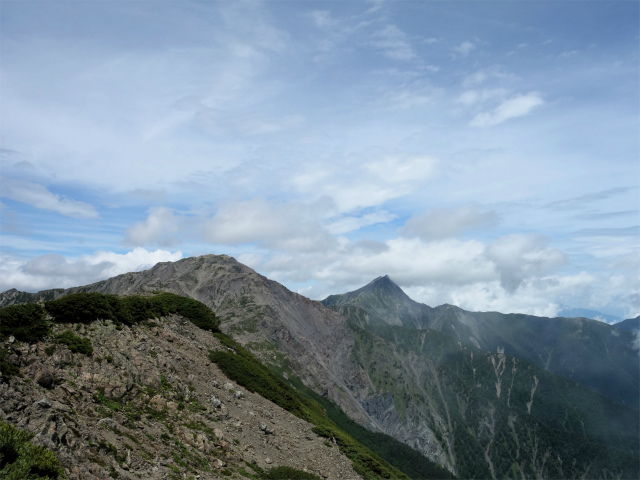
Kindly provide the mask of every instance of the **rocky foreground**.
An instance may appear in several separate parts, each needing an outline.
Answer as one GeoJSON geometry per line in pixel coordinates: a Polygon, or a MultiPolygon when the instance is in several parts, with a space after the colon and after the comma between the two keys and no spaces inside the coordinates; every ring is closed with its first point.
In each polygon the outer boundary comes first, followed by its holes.
{"type": "Polygon", "coordinates": [[[172,315],[132,327],[115,325],[111,321],[54,326],[54,334],[69,329],[90,340],[93,347],[92,355],[71,352],[66,345],[45,341],[30,345],[7,339],[8,360],[19,368],[20,374],[0,384],[0,417],[8,423],[35,434],[32,442],[50,448],[59,457],[69,480],[120,478],[128,479],[213,478],[255,478],[257,472],[279,466],[288,466],[326,478],[360,478],[347,458],[330,442],[311,431],[313,426],[258,395],[244,390],[228,379],[208,357],[210,351],[226,348],[209,332],[202,330],[180,316],[172,315]]]}

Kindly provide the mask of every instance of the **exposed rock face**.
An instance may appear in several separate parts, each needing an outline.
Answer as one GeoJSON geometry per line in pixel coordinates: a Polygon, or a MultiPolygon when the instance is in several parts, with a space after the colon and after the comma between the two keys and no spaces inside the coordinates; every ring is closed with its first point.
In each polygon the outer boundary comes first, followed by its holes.
{"type": "Polygon", "coordinates": [[[250,465],[268,468],[284,465],[310,472],[325,478],[359,478],[348,459],[311,431],[312,426],[257,395],[246,391],[227,378],[208,358],[208,351],[222,348],[216,338],[176,315],[155,321],[160,325],[116,328],[111,322],[96,322],[90,325],[69,326],[91,341],[95,350],[92,357],[70,352],[65,346],[42,342],[36,345],[6,344],[22,375],[0,384],[0,417],[11,424],[34,433],[34,443],[46,446],[58,455],[70,480],[122,478],[129,479],[162,479],[184,474],[202,479],[224,478],[232,474],[244,478],[243,470],[252,473],[250,465]]]}

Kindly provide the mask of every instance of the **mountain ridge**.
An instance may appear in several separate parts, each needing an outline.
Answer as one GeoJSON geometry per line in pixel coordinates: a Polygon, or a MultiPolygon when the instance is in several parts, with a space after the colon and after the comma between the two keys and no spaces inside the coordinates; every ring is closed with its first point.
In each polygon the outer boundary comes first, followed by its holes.
{"type": "Polygon", "coordinates": [[[389,277],[379,277],[360,289],[341,295],[333,295],[323,300],[324,304],[344,314],[352,307],[362,308],[366,313],[362,318],[361,325],[371,322],[415,328],[437,330],[456,338],[461,344],[495,352],[500,348],[507,354],[529,361],[555,373],[577,381],[625,405],[637,406],[640,400],[637,378],[640,374],[636,358],[638,354],[630,348],[634,339],[630,333],[620,333],[615,327],[599,321],[584,318],[540,317],[521,314],[504,314],[497,312],[470,312],[453,305],[443,305],[433,308],[410,299],[389,277]]]}
{"type": "MultiPolygon", "coordinates": [[[[388,433],[456,474],[469,477],[505,475],[509,466],[496,463],[510,460],[513,476],[582,476],[590,468],[605,468],[600,477],[616,477],[614,466],[580,449],[581,461],[569,468],[537,463],[537,445],[542,445],[565,463],[571,453],[558,438],[574,438],[583,418],[586,422],[590,448],[625,456],[619,450],[620,443],[606,425],[619,425],[633,444],[634,414],[624,407],[613,408],[610,401],[576,383],[545,371],[543,367],[505,352],[507,337],[496,337],[495,332],[501,324],[490,311],[479,315],[448,304],[433,308],[414,302],[387,276],[378,277],[351,296],[331,295],[330,307],[297,294],[227,256],[212,255],[159,264],[147,271],[121,275],[95,284],[72,289],[40,292],[40,298],[82,291],[125,294],[137,292],[169,291],[194,298],[212,307],[221,320],[221,328],[261,358],[286,373],[291,371],[316,392],[334,400],[350,417],[371,429],[388,433]],[[521,446],[515,451],[500,440],[505,434],[521,446]],[[527,436],[528,428],[541,433],[527,436]],[[595,407],[589,419],[586,412],[595,407]],[[551,386],[558,385],[556,396],[551,386]]],[[[532,318],[537,319],[536,329],[554,319],[504,314],[520,329],[532,318]]],[[[38,300],[38,294],[11,293],[12,300],[0,294],[0,303],[20,299],[38,300]]],[[[590,328],[590,323],[577,321],[562,335],[590,328]]],[[[531,331],[525,329],[526,335],[515,337],[523,350],[531,331]]],[[[627,340],[627,334],[612,327],[617,332],[627,340]]],[[[514,327],[506,333],[516,335],[514,327]]]]}

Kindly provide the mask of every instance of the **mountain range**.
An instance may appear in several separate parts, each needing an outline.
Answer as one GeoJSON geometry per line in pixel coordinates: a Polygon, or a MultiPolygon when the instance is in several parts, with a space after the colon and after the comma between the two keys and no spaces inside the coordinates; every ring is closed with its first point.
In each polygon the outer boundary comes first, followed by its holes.
{"type": "Polygon", "coordinates": [[[50,290],[33,294],[11,290],[0,294],[0,306],[58,298],[79,292],[126,295],[164,291],[196,299],[211,308],[220,320],[220,328],[285,378],[296,378],[322,398],[330,399],[353,420],[372,431],[390,435],[461,478],[595,478],[638,478],[638,434],[639,372],[636,334],[632,331],[585,318],[550,318],[492,312],[469,312],[449,304],[433,308],[412,300],[386,275],[355,291],[331,296],[321,302],[312,301],[259,274],[228,256],[209,255],[158,264],[147,271],[130,273],[82,287],[50,290]]]}

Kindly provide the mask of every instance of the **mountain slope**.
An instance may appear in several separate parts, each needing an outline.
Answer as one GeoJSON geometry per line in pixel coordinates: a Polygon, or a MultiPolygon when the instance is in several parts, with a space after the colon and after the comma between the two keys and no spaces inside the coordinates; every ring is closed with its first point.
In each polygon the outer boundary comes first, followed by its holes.
{"type": "MultiPolygon", "coordinates": [[[[157,265],[148,271],[128,274],[65,292],[90,291],[119,294],[160,290],[191,296],[213,307],[221,320],[221,328],[284,374],[295,374],[317,393],[331,398],[359,423],[394,436],[464,478],[588,476],[596,470],[599,478],[637,476],[637,411],[617,406],[593,391],[551,373],[527,361],[489,347],[497,334],[487,335],[480,329],[484,321],[450,305],[432,309],[401,296],[387,277],[354,296],[362,303],[333,305],[342,315],[292,292],[226,256],[206,256],[157,265]],[[367,290],[378,292],[375,308],[367,309],[367,290]],[[393,307],[391,315],[385,313],[389,303],[393,307]]],[[[64,292],[50,291],[31,295],[13,292],[0,295],[0,305],[20,297],[35,300],[41,296],[60,296],[64,292]]]]}
{"type": "Polygon", "coordinates": [[[629,319],[624,320],[618,323],[614,324],[616,328],[627,331],[631,332],[640,330],[640,316],[629,319]]]}
{"type": "MultiPolygon", "coordinates": [[[[0,384],[0,415],[4,421],[34,434],[34,443],[48,447],[59,457],[69,480],[198,478],[209,479],[230,477],[256,479],[261,471],[283,466],[314,474],[314,478],[359,478],[347,457],[322,437],[313,432],[314,425],[304,421],[230,379],[209,359],[209,352],[227,351],[218,338],[179,315],[171,314],[133,325],[123,325],[110,320],[80,322],[57,317],[50,333],[36,342],[21,336],[25,331],[14,324],[11,337],[6,330],[0,333],[0,348],[6,361],[0,367],[3,374],[0,384]],[[65,343],[59,340],[63,333],[76,341],[65,343]],[[12,376],[8,377],[7,365],[12,366],[12,376]],[[80,344],[91,349],[75,349],[80,344]]],[[[1,468],[9,458],[0,459],[1,468]]],[[[7,327],[3,314],[1,325],[7,327]]]]}
{"type": "Polygon", "coordinates": [[[552,372],[574,380],[624,405],[637,407],[640,400],[638,385],[640,373],[636,352],[633,348],[633,336],[604,323],[584,318],[549,318],[518,314],[503,314],[496,312],[469,312],[451,305],[444,305],[434,308],[413,301],[387,277],[380,277],[363,288],[343,295],[332,295],[322,302],[341,313],[349,315],[350,310],[357,306],[363,313],[361,324],[378,323],[441,331],[467,346],[494,352],[502,348],[505,354],[526,360],[552,372]]]}

